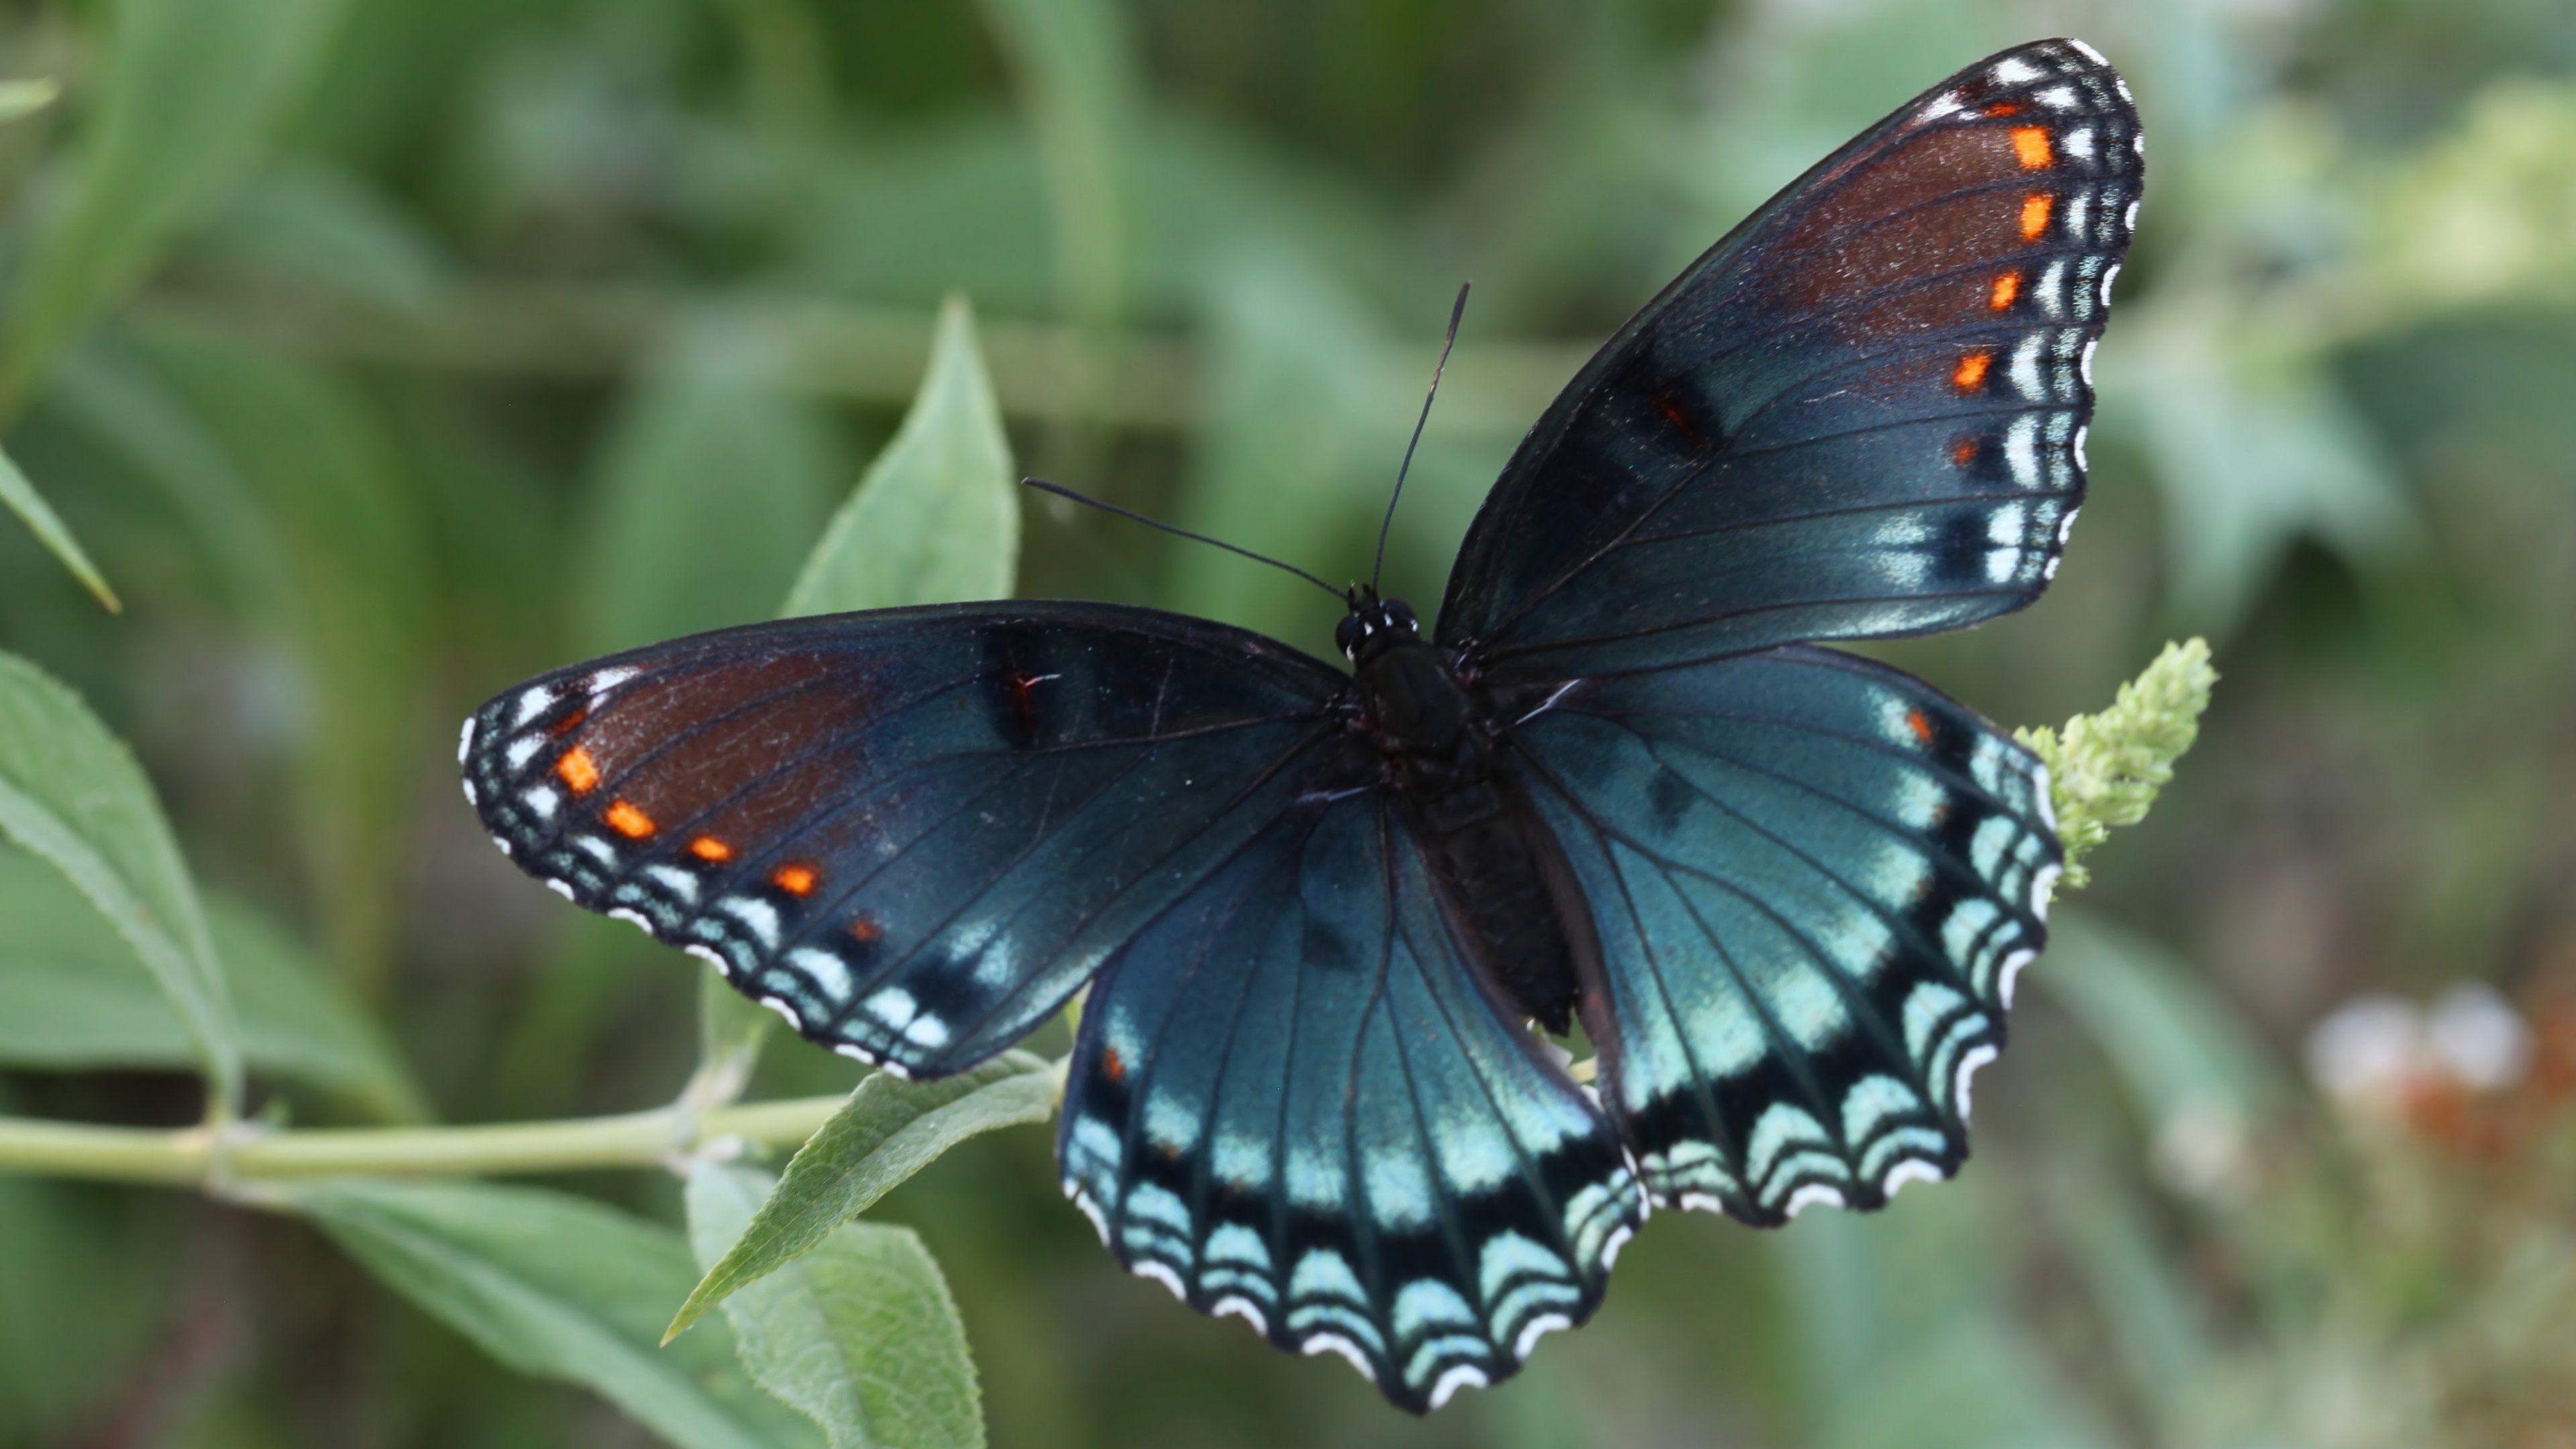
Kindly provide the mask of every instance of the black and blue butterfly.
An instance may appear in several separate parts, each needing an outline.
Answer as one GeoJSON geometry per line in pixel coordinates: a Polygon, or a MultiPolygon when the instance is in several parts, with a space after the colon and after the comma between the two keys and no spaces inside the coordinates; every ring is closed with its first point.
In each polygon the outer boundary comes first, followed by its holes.
{"type": "Polygon", "coordinates": [[[2095,51],[2060,39],[2019,46],[1962,71],[1856,138],[1744,221],[1608,341],[1532,429],[1476,517],[1429,638],[1403,603],[1354,588],[1340,636],[1349,672],[1242,629],[1146,609],[1080,602],[996,602],[789,620],[671,642],[543,675],[482,706],[461,741],[467,791],[505,853],[568,897],[701,956],[816,1042],[906,1076],[953,1074],[1007,1048],[1088,987],[1057,1143],[1065,1188],[1125,1265],[1293,1350],[1340,1352],[1408,1410],[1514,1373],[1539,1337],[1593,1313],[1619,1247],[1655,1205],[1710,1208],[1766,1226],[1819,1202],[1865,1209],[1963,1162],[1970,1075],[2001,1048],[2015,975],[2038,953],[2060,854],[2041,765],[1996,728],[1904,672],[1814,643],[1960,629],[2029,604],[2052,577],[2083,492],[2091,358],[2135,220],[2143,149],[2128,89],[2095,51]],[[1545,1037],[1580,1027],[1597,1052],[1597,1084],[1578,1084],[1545,1037]]]}

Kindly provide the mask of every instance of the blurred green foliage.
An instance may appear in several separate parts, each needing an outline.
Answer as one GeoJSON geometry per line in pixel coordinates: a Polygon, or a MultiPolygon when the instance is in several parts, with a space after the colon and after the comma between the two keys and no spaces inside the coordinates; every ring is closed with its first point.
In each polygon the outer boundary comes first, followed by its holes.
{"type": "MultiPolygon", "coordinates": [[[[2006,722],[2095,710],[2169,634],[2206,632],[2229,682],[2152,824],[2103,848],[1983,1087],[1975,1168],[1872,1219],[1813,1214],[1769,1236],[1706,1218],[1653,1225],[1594,1325],[1550,1342],[1521,1380],[1414,1424],[1336,1365],[1290,1361],[1122,1276],[1058,1197],[1040,1133],[981,1136],[887,1196],[857,1228],[910,1224],[953,1288],[995,1443],[2370,1446],[2554,1446],[2576,1432],[2576,664],[2576,11],[2542,0],[2118,4],[1044,0],[848,6],[805,0],[56,0],[0,14],[0,646],[68,684],[135,750],[161,799],[46,800],[46,749],[117,750],[108,736],[0,738],[0,783],[23,818],[96,819],[87,900],[0,863],[0,1110],[55,1120],[187,1126],[205,1106],[185,1068],[209,1041],[239,1048],[256,1111],[306,1124],[525,1118],[730,1098],[752,1054],[710,1075],[695,1048],[694,965],[556,907],[491,852],[455,795],[443,740],[472,702],[533,670],[610,647],[769,615],[921,385],[946,296],[969,297],[1018,466],[1339,575],[1360,569],[1456,281],[1477,290],[1389,555],[1394,590],[1425,602],[1502,455],[1597,339],[1776,184],[1951,67],[2040,32],[2082,34],[2130,75],[2151,136],[2144,227],[2100,361],[2093,501],[2048,601],[1995,627],[1889,651],[2006,722]],[[2424,1001],[2458,981],[2492,982],[2520,1033],[2314,1031],[2366,989],[2424,1001]],[[114,948],[140,934],[163,982],[230,978],[230,1002],[172,1015],[114,948]],[[86,556],[126,602],[112,618],[62,563],[86,556]]],[[[0,1176],[0,1444],[594,1444],[811,1440],[718,1350],[730,1313],[648,1352],[696,1272],[670,1181],[630,1171],[543,1184],[320,1188],[299,1209],[409,1297],[393,1296],[302,1223],[120,1190],[0,1176]]],[[[1049,505],[1029,511],[1018,588],[1207,612],[1321,649],[1334,620],[1297,584],[1113,520],[1049,505]]],[[[846,1091],[848,1064],[785,1045],[760,1054],[755,1096],[846,1091]]],[[[909,1259],[883,1235],[833,1241],[842,1273],[909,1259]]],[[[744,1308],[841,1322],[823,1299],[744,1308]]]]}

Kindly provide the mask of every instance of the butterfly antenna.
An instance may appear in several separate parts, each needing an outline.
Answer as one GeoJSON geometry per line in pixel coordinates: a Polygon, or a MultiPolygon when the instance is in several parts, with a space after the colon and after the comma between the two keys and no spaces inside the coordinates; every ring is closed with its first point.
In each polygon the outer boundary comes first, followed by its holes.
{"type": "Polygon", "coordinates": [[[1021,480],[1023,486],[1122,517],[1180,537],[1207,544],[1282,570],[1310,582],[1347,606],[1350,601],[1348,595],[1311,573],[1288,563],[1221,540],[1178,527],[1125,507],[1088,496],[1047,480],[1028,477],[1021,480]]]}
{"type": "Polygon", "coordinates": [[[1423,432],[1446,363],[1458,332],[1471,283],[1462,283],[1457,296],[1442,347],[1422,409],[1403,457],[1393,491],[1382,522],[1370,584],[1371,594],[1375,593],[1382,575],[1385,553],[1392,522],[1410,464],[1423,432]]]}

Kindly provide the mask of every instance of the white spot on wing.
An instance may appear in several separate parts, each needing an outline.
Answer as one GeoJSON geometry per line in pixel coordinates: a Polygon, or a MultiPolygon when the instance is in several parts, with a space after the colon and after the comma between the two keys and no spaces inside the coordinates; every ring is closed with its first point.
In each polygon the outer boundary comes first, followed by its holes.
{"type": "Polygon", "coordinates": [[[1998,991],[2001,1003],[2008,1010],[2012,1005],[2018,975],[2035,959],[2035,952],[2026,948],[2011,951],[2005,958],[1999,968],[1998,991]]]}
{"type": "Polygon", "coordinates": [[[2044,401],[2048,397],[2038,368],[2046,340],[2043,333],[2030,333],[2017,345],[2009,366],[2009,375],[2017,391],[2027,400],[2044,401]]]}
{"type": "Polygon", "coordinates": [[[1784,1206],[1784,1216],[1795,1219],[1806,1207],[1819,1204],[1838,1208],[1846,1202],[1842,1192],[1832,1184],[1810,1183],[1800,1188],[1791,1195],[1784,1206]]]}
{"type": "Polygon", "coordinates": [[[2017,85],[2041,78],[2046,73],[2035,65],[2018,57],[2009,57],[1997,63],[1989,73],[1990,80],[2000,85],[2017,85]]]}
{"type": "Polygon", "coordinates": [[[1216,1317],[1237,1316],[1248,1322],[1256,1333],[1267,1335],[1267,1324],[1266,1317],[1257,1304],[1242,1296],[1229,1294],[1216,1300],[1210,1310],[1216,1317]]]}
{"type": "Polygon", "coordinates": [[[1513,1344],[1513,1354],[1516,1359],[1527,1360],[1539,1340],[1548,1333],[1570,1328],[1573,1320],[1563,1315],[1548,1313],[1541,1313],[1533,1317],[1522,1327],[1513,1344]]]}
{"type": "Polygon", "coordinates": [[[1458,1365],[1445,1372],[1435,1383],[1429,1396],[1429,1406],[1435,1410],[1443,1406],[1458,1389],[1464,1387],[1485,1387],[1488,1382],[1487,1376],[1475,1365],[1458,1365]]]}
{"type": "Polygon", "coordinates": [[[537,686],[523,692],[517,701],[512,728],[524,727],[553,704],[556,696],[551,686],[537,686]]]}
{"type": "Polygon", "coordinates": [[[739,920],[758,938],[764,947],[774,947],[777,941],[779,921],[776,909],[767,902],[754,897],[734,896],[720,902],[718,907],[739,920]]]}
{"type": "Polygon", "coordinates": [[[1990,1044],[1981,1042],[1964,1053],[1955,1068],[1953,1094],[1959,1117],[1964,1124],[1971,1114],[1971,1096],[1972,1080],[1975,1072],[1996,1058],[1996,1049],[1990,1044]]]}
{"type": "Polygon", "coordinates": [[[2108,63],[2105,57],[2094,47],[2082,40],[2070,37],[2064,43],[2093,65],[2108,68],[2108,63]]]}
{"type": "Polygon", "coordinates": [[[470,755],[476,732],[476,719],[470,715],[464,720],[460,733],[458,749],[458,762],[460,766],[464,765],[470,755]]]}
{"type": "Polygon", "coordinates": [[[1601,1263],[1605,1272],[1614,1266],[1619,1253],[1633,1234],[1634,1228],[1632,1224],[1622,1223],[1610,1231],[1605,1239],[1600,1252],[1601,1263]]]}
{"type": "Polygon", "coordinates": [[[1186,1301],[1188,1297],[1188,1288],[1178,1273],[1166,1264],[1146,1258],[1133,1264],[1132,1269],[1138,1276],[1150,1279],[1164,1285],[1176,1296],[1186,1301]]]}
{"type": "Polygon", "coordinates": [[[1351,1363],[1373,1384],[1376,1380],[1376,1370],[1356,1343],[1340,1335],[1331,1333],[1318,1333],[1299,1344],[1300,1352],[1310,1356],[1330,1352],[1339,1354],[1351,1363]]]}

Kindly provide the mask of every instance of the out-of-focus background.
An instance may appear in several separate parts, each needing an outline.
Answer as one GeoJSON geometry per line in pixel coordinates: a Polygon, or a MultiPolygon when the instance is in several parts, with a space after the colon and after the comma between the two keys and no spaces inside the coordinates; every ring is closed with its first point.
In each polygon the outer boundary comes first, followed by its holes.
{"type": "MultiPolygon", "coordinates": [[[[13,522],[0,518],[0,643],[72,682],[139,752],[228,931],[305,959],[390,1040],[392,1061],[274,1061],[269,1101],[301,1123],[542,1118],[666,1102],[695,1053],[695,966],[539,892],[489,848],[456,793],[448,741],[463,710],[527,672],[607,649],[765,615],[915,387],[942,296],[970,297],[1023,467],[1341,577],[1360,569],[1456,283],[1476,293],[1393,540],[1393,590],[1433,600],[1465,521],[1511,444],[1598,338],[1769,191],[1914,92],[1994,48],[2050,33],[2088,38],[2132,80],[2151,141],[2142,229],[2099,360],[2092,502],[2051,595],[1999,625],[1889,652],[2007,724],[2099,708],[2169,635],[2207,633],[2224,679],[2201,743],[2147,825],[2105,848],[1979,1090],[1975,1164],[1872,1219],[1815,1212],[1781,1233],[1667,1215],[1631,1247],[1598,1321],[1547,1343],[1523,1379],[1419,1423],[1395,1414],[1337,1361],[1293,1361],[1121,1274],[1057,1194],[1042,1132],[997,1133],[949,1155],[879,1209],[922,1230],[955,1288],[998,1445],[2491,1446],[2576,1446],[2576,284],[2576,10],[2555,0],[2201,0],[2177,5],[1638,0],[983,0],[97,0],[0,14],[0,79],[55,79],[61,96],[0,125],[0,403],[6,446],[125,597],[110,618],[13,522]]],[[[650,1437],[591,1396],[506,1372],[293,1222],[173,1194],[0,1176],[0,1445],[630,1445],[650,1437]]],[[[1155,602],[1327,645],[1334,612],[1298,583],[1104,516],[1030,508],[1021,592],[1155,602]]],[[[180,1125],[199,1109],[183,1072],[121,1069],[0,1023],[0,1111],[84,1121],[180,1125]]],[[[836,1091],[848,1066],[789,1042],[769,1052],[760,1092],[836,1091]]],[[[667,1219],[669,1180],[631,1171],[552,1182],[667,1219]]],[[[0,910],[0,992],[31,947],[0,910]]]]}

